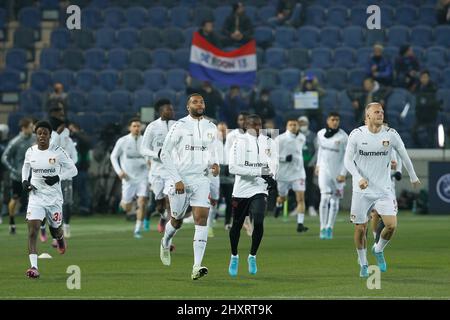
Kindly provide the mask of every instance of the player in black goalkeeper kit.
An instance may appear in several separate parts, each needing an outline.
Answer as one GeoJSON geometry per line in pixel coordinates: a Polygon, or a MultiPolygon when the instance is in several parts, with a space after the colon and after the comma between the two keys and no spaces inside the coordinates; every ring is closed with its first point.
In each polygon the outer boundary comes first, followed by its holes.
{"type": "Polygon", "coordinates": [[[262,239],[264,215],[266,209],[267,201],[268,189],[275,188],[276,184],[274,177],[276,175],[278,166],[278,152],[275,142],[267,136],[260,133],[262,122],[260,117],[256,115],[249,115],[246,120],[246,133],[236,138],[233,143],[229,157],[229,169],[230,173],[235,174],[236,178],[233,190],[232,207],[233,223],[230,232],[231,257],[229,268],[229,274],[232,276],[237,276],[239,259],[238,252],[238,246],[241,228],[247,215],[249,215],[254,225],[250,254],[248,257],[248,266],[250,274],[256,274],[257,270],[256,259],[256,254],[262,239]]]}

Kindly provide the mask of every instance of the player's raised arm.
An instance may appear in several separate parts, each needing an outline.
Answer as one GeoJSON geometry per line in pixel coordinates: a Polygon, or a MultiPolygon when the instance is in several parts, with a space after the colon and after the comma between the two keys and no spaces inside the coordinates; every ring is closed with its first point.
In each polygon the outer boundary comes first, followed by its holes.
{"type": "Polygon", "coordinates": [[[229,157],[229,169],[230,173],[243,176],[261,176],[261,168],[256,167],[245,166],[245,156],[246,152],[245,147],[245,140],[237,138],[233,143],[231,149],[231,153],[229,157]]]}
{"type": "Polygon", "coordinates": [[[120,176],[123,172],[119,162],[119,159],[121,155],[123,152],[122,143],[123,145],[123,139],[119,139],[116,143],[114,147],[110,156],[110,158],[113,168],[116,173],[116,174],[120,176]]]}
{"type": "Polygon", "coordinates": [[[392,136],[393,147],[397,152],[405,167],[410,177],[410,181],[414,186],[420,184],[420,181],[416,174],[410,158],[407,152],[403,142],[401,138],[397,132],[395,130],[391,129],[393,131],[392,136]]]}
{"type": "Polygon", "coordinates": [[[153,127],[151,123],[146,127],[146,128],[144,133],[140,150],[142,155],[144,156],[151,157],[153,161],[153,159],[159,159],[158,154],[159,150],[153,150],[152,142],[153,138],[153,133],[152,129],[153,127]]]}
{"type": "Polygon", "coordinates": [[[358,182],[363,178],[360,174],[354,162],[354,158],[356,151],[356,134],[354,133],[355,134],[350,134],[346,148],[344,160],[344,165],[346,169],[350,172],[354,180],[355,178],[358,182]]]}
{"type": "Polygon", "coordinates": [[[59,175],[60,180],[66,180],[72,178],[78,174],[78,171],[73,160],[69,157],[67,153],[60,147],[56,150],[60,152],[60,159],[61,169],[59,175]]]}
{"type": "Polygon", "coordinates": [[[180,130],[180,122],[176,122],[171,128],[164,141],[162,149],[161,148],[160,158],[167,171],[169,175],[173,180],[175,182],[179,182],[183,180],[175,165],[171,153],[173,150],[177,150],[177,146],[181,138],[182,130],[180,130]]]}

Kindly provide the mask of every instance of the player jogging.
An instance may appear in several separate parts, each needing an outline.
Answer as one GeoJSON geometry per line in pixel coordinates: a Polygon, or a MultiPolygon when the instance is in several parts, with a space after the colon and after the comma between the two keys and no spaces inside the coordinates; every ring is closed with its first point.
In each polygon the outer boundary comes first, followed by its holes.
{"type": "Polygon", "coordinates": [[[63,199],[60,181],[74,177],[77,173],[77,169],[74,163],[61,147],[54,145],[50,146],[50,140],[52,129],[51,125],[46,121],[38,121],[35,126],[35,131],[37,139],[37,144],[29,148],[26,153],[24,163],[22,170],[22,184],[24,191],[29,192],[29,200],[27,210],[26,219],[28,223],[28,240],[29,258],[31,266],[27,271],[26,275],[31,278],[38,278],[40,275],[38,271],[37,258],[37,237],[42,221],[46,218],[49,224],[50,233],[57,241],[58,250],[61,254],[65,254],[66,246],[61,225],[62,221],[62,211],[63,199]],[[31,173],[31,178],[29,181],[30,171],[31,173]]]}
{"type": "Polygon", "coordinates": [[[415,188],[420,182],[415,172],[402,140],[399,135],[394,129],[383,126],[384,112],[380,103],[369,103],[365,109],[366,125],[353,130],[349,137],[344,160],[345,166],[352,176],[353,188],[351,207],[351,221],[355,224],[354,240],[357,250],[360,267],[360,277],[368,277],[367,244],[366,234],[367,230],[368,216],[373,209],[379,214],[385,225],[381,233],[380,239],[373,251],[379,267],[382,272],[386,271],[387,267],[384,255],[384,249],[392,237],[397,225],[397,203],[392,191],[392,184],[390,174],[391,151],[396,150],[410,176],[410,181],[415,188]]]}

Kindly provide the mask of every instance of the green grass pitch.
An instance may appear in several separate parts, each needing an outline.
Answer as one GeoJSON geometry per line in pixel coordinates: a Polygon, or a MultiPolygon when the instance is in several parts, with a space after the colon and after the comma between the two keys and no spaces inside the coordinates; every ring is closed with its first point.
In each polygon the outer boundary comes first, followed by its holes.
{"type": "MultiPolygon", "coordinates": [[[[248,275],[246,260],[251,240],[243,230],[241,234],[239,275],[232,279],[227,272],[230,254],[228,232],[223,229],[223,219],[216,222],[215,237],[208,240],[204,263],[209,269],[209,275],[195,282],[190,279],[193,260],[192,238],[194,225],[185,225],[175,238],[176,251],[172,254],[172,265],[168,267],[162,265],[159,258],[160,235],[156,230],[157,220],[152,220],[151,230],[140,241],[132,237],[133,224],[118,216],[73,217],[72,225],[72,237],[68,242],[68,250],[62,257],[47,243],[39,243],[39,253],[49,252],[53,259],[39,259],[40,280],[26,279],[25,272],[29,265],[27,251],[26,226],[22,217],[18,217],[18,233],[15,237],[8,234],[7,219],[0,227],[0,299],[245,299],[434,299],[450,299],[450,216],[417,216],[407,212],[400,212],[398,230],[385,252],[389,270],[381,275],[381,289],[368,290],[365,279],[359,279],[359,268],[353,242],[353,228],[345,211],[338,215],[334,240],[320,240],[318,236],[318,217],[307,217],[305,223],[311,229],[305,234],[296,234],[295,217],[290,217],[288,222],[270,217],[266,219],[264,237],[258,255],[258,275],[248,275]],[[81,270],[81,290],[67,290],[66,281],[70,275],[66,272],[69,265],[78,265],[81,270]]],[[[368,252],[369,264],[375,264],[375,258],[368,252]]],[[[370,234],[369,247],[374,242],[370,234]]]]}

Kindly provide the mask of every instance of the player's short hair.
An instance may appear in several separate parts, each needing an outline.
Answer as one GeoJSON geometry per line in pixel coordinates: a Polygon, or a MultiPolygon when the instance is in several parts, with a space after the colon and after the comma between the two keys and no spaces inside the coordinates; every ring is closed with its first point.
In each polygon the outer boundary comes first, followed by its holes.
{"type": "Polygon", "coordinates": [[[340,118],[340,114],[339,113],[335,111],[331,111],[331,113],[330,111],[327,117],[327,119],[331,117],[336,117],[340,118]]]}
{"type": "Polygon", "coordinates": [[[371,102],[367,104],[365,108],[365,116],[366,116],[369,109],[374,105],[380,105],[382,107],[384,106],[379,102],[371,102]]]}
{"type": "Polygon", "coordinates": [[[139,122],[139,123],[141,122],[140,118],[136,117],[131,118],[128,122],[128,126],[132,126],[130,125],[134,122],[139,122]]]}
{"type": "Polygon", "coordinates": [[[203,99],[203,96],[199,93],[193,93],[188,96],[187,97],[186,103],[188,103],[191,97],[198,96],[202,97],[203,99]]]}
{"type": "Polygon", "coordinates": [[[26,117],[21,119],[20,119],[19,123],[19,127],[21,128],[25,128],[29,126],[29,125],[33,123],[33,119],[28,117],[26,117]]]}
{"type": "Polygon", "coordinates": [[[155,107],[158,112],[162,111],[161,110],[161,107],[165,105],[170,105],[172,104],[170,100],[165,98],[161,98],[163,99],[159,99],[155,104],[155,107]]]}
{"type": "Polygon", "coordinates": [[[241,116],[247,117],[251,114],[249,112],[245,111],[241,111],[240,113],[239,111],[238,117],[241,116]]]}
{"type": "Polygon", "coordinates": [[[295,118],[289,117],[291,118],[287,118],[286,120],[286,124],[290,122],[293,122],[298,123],[298,120],[295,118]]]}
{"type": "Polygon", "coordinates": [[[249,120],[254,121],[260,120],[261,121],[262,121],[261,117],[259,115],[255,114],[249,114],[246,118],[246,122],[251,121],[249,120]]]}
{"type": "Polygon", "coordinates": [[[42,121],[38,121],[35,125],[35,133],[37,133],[37,130],[40,128],[47,128],[51,134],[52,130],[52,126],[51,125],[48,121],[44,120],[40,120],[42,121]]]}

